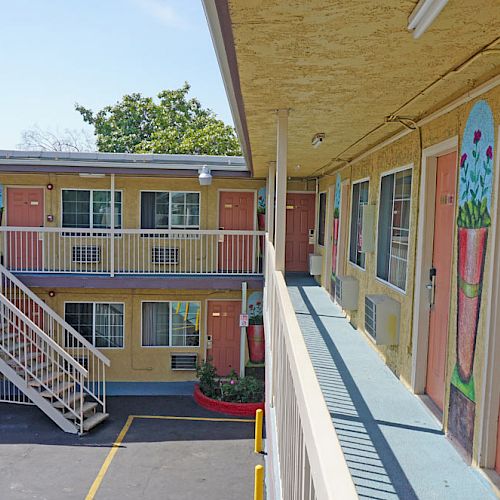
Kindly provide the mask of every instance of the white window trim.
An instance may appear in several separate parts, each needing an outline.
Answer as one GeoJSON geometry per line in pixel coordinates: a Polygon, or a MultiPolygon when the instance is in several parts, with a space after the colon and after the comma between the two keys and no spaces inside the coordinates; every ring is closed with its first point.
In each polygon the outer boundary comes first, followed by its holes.
{"type": "Polygon", "coordinates": [[[142,193],[150,192],[157,193],[169,193],[169,210],[168,214],[169,226],[168,228],[153,228],[159,231],[184,230],[199,230],[201,227],[201,217],[202,195],[201,191],[168,190],[156,190],[139,190],[139,227],[141,227],[142,215],[142,193]],[[196,225],[186,226],[172,226],[171,222],[172,218],[172,206],[171,197],[172,193],[194,194],[198,194],[199,218],[199,224],[195,226],[196,225]]]}
{"type": "MultiPolygon", "coordinates": [[[[414,164],[413,163],[394,168],[384,172],[380,176],[379,180],[378,199],[378,206],[376,222],[376,237],[375,246],[376,250],[375,259],[375,280],[393,290],[405,296],[407,295],[408,287],[408,267],[411,254],[411,236],[412,214],[413,205],[412,203],[412,199],[414,180],[414,164]],[[389,175],[394,175],[399,172],[405,171],[406,170],[411,170],[411,179],[412,177],[411,188],[409,197],[410,205],[409,209],[410,211],[408,233],[408,257],[406,261],[406,267],[405,288],[402,289],[390,282],[378,276],[378,266],[377,262],[378,250],[378,238],[379,234],[378,227],[381,197],[381,187],[383,178],[389,175]]],[[[392,241],[392,219],[391,217],[391,243],[392,241]]],[[[389,275],[390,273],[390,266],[389,268],[389,275]]],[[[393,200],[393,206],[394,204],[394,198],[393,200]]]]}
{"type": "Polygon", "coordinates": [[[328,192],[326,191],[319,192],[317,197],[318,213],[318,228],[316,240],[317,245],[322,248],[326,248],[327,238],[327,222],[328,208],[329,210],[328,203],[328,192]],[[324,231],[323,236],[324,240],[322,245],[319,242],[319,229],[321,217],[321,195],[324,194],[325,196],[324,231]]]}
{"type": "Polygon", "coordinates": [[[370,194],[370,177],[366,177],[355,181],[351,183],[351,190],[350,194],[351,202],[349,210],[349,245],[347,251],[347,262],[353,267],[361,271],[366,272],[366,256],[365,259],[365,267],[360,266],[356,263],[351,261],[350,253],[351,245],[351,237],[352,217],[353,195],[354,185],[362,183],[368,181],[368,201],[370,194]]]}
{"type": "MultiPolygon", "coordinates": [[[[61,200],[61,218],[60,225],[62,229],[67,230],[75,230],[80,229],[76,227],[63,226],[63,217],[64,213],[63,208],[64,207],[63,200],[63,191],[87,191],[91,193],[90,206],[90,211],[89,216],[90,224],[88,228],[80,228],[81,229],[95,229],[96,231],[101,230],[108,230],[111,228],[93,228],[93,192],[98,191],[107,191],[111,192],[111,189],[102,189],[68,188],[61,188],[60,198],[61,200]]],[[[120,201],[121,209],[121,227],[115,227],[113,228],[119,230],[123,229],[124,224],[123,215],[124,197],[123,190],[121,189],[119,190],[115,190],[115,194],[119,192],[121,195],[121,203],[120,201]]],[[[111,236],[106,234],[104,237],[111,236]]],[[[65,236],[64,232],[62,236],[65,236]]],[[[116,198],[115,201],[116,204],[116,198]]]]}
{"type": "Polygon", "coordinates": [[[188,349],[199,350],[202,346],[202,341],[201,322],[202,302],[195,300],[141,300],[141,311],[140,336],[141,348],[148,349],[165,349],[184,350],[188,349]],[[174,303],[176,302],[186,302],[195,303],[199,305],[200,318],[198,334],[198,346],[190,346],[186,345],[182,346],[172,346],[172,307],[169,307],[169,346],[159,346],[143,345],[143,303],[174,303]]]}
{"type": "Polygon", "coordinates": [[[66,322],[66,304],[93,304],[92,319],[93,324],[92,327],[92,334],[93,338],[91,344],[95,347],[100,350],[121,350],[125,349],[125,338],[126,326],[125,322],[126,320],[126,316],[125,312],[126,306],[124,302],[115,302],[93,301],[64,301],[64,318],[66,322]],[[95,344],[95,304],[119,305],[123,305],[123,341],[121,347],[97,347],[95,344]]]}

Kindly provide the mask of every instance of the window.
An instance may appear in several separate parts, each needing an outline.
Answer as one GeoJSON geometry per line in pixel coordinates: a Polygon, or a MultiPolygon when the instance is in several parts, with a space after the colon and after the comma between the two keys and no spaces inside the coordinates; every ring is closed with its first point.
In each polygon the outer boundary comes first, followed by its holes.
{"type": "Polygon", "coordinates": [[[352,195],[351,223],[350,232],[350,241],[349,260],[353,263],[364,269],[365,269],[365,254],[361,252],[362,244],[363,206],[368,204],[368,199],[369,181],[364,181],[353,184],[352,195]]]}
{"type": "Polygon", "coordinates": [[[199,193],[193,192],[141,192],[141,229],[199,229],[199,193]]]}
{"type": "MultiPolygon", "coordinates": [[[[122,348],[124,336],[124,305],[119,303],[87,303],[65,303],[65,320],[78,332],[96,347],[105,348],[122,348]]],[[[71,341],[68,340],[67,345],[71,346],[71,341]]]]}
{"type": "Polygon", "coordinates": [[[411,200],[412,168],[383,176],[381,182],[381,190],[378,227],[377,260],[377,276],[405,292],[407,271],[409,236],[410,206],[411,200]]]}
{"type": "Polygon", "coordinates": [[[142,302],[142,346],[154,347],[199,346],[200,302],[142,302]]]}
{"type": "MultiPolygon", "coordinates": [[[[111,228],[111,190],[86,190],[66,189],[62,191],[62,226],[74,228],[111,228]]],[[[122,195],[121,191],[115,191],[115,228],[121,228],[122,220],[122,195]]]]}
{"type": "Polygon", "coordinates": [[[324,246],[325,242],[325,237],[326,215],[326,193],[320,193],[319,202],[319,213],[318,236],[318,245],[324,246]]]}

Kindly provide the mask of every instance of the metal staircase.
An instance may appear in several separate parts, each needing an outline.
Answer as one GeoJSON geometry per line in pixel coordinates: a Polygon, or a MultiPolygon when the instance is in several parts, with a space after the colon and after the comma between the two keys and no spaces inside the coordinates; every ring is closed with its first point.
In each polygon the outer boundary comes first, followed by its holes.
{"type": "MultiPolygon", "coordinates": [[[[0,264],[0,374],[37,406],[65,432],[83,434],[106,419],[105,370],[110,364],[109,360],[4,267],[0,264]]],[[[25,398],[19,398],[17,391],[9,390],[4,394],[0,394],[0,401],[17,402],[25,402],[25,398]]]]}

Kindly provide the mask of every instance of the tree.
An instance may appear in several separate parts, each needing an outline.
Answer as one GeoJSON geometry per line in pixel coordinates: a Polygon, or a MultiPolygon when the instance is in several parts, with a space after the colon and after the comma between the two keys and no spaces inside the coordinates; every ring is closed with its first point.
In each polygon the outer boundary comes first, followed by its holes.
{"type": "Polygon", "coordinates": [[[241,155],[241,149],[233,127],[227,125],[216,117],[212,110],[203,108],[197,98],[187,98],[190,88],[187,82],[181,88],[173,90],[164,90],[158,94],[158,103],[152,97],[145,97],[138,93],[127,94],[116,104],[107,106],[96,112],[77,104],[75,109],[80,112],[85,122],[94,126],[98,150],[103,152],[193,154],[222,155],[241,155]]]}
{"type": "Polygon", "coordinates": [[[50,130],[44,130],[36,125],[30,129],[24,130],[21,135],[23,141],[17,146],[21,149],[33,151],[53,151],[82,152],[95,151],[95,143],[90,133],[84,130],[65,129],[61,131],[57,129],[54,133],[50,130]]]}

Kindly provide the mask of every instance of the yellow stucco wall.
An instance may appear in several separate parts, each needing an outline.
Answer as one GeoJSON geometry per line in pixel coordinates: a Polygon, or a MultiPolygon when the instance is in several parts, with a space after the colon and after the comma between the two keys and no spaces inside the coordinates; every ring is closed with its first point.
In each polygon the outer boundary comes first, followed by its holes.
{"type": "MultiPolygon", "coordinates": [[[[398,346],[374,346],[394,373],[407,385],[411,385],[412,355],[412,326],[414,310],[413,301],[420,188],[421,166],[421,150],[454,137],[458,137],[457,158],[461,147],[461,140],[470,110],[478,100],[486,100],[492,109],[495,122],[495,155],[498,155],[498,128],[500,121],[500,91],[498,87],[421,127],[421,139],[417,130],[377,151],[351,166],[343,168],[340,172],[341,180],[350,179],[351,183],[364,178],[369,178],[369,204],[376,204],[375,231],[377,223],[380,188],[380,178],[383,173],[396,168],[412,165],[413,169],[410,226],[410,238],[407,274],[407,288],[405,294],[376,279],[376,252],[366,253],[366,270],[362,270],[346,261],[346,274],[358,278],[360,287],[358,310],[350,312],[350,318],[354,326],[364,333],[364,297],[368,294],[385,294],[401,303],[400,341],[398,346]]],[[[480,422],[482,415],[481,389],[483,385],[485,362],[485,345],[487,310],[497,305],[490,304],[488,290],[490,289],[489,274],[493,261],[491,238],[486,257],[482,299],[476,348],[474,371],[474,377],[476,389],[476,413],[473,461],[478,460],[480,422]]],[[[451,296],[446,379],[446,393],[444,407],[444,425],[447,426],[450,381],[455,361],[455,344],[457,307],[456,303],[457,291],[456,275],[457,263],[457,240],[455,236],[452,269],[453,278],[451,296]]],[[[336,173],[320,179],[319,191],[326,191],[335,183],[336,173]]],[[[319,278],[324,287],[329,282],[331,269],[324,267],[324,274],[319,278]]],[[[333,208],[328,205],[327,218],[327,225],[331,225],[333,220],[333,208]]],[[[324,248],[316,247],[316,252],[324,255],[331,250],[331,242],[324,248]]],[[[498,186],[498,167],[496,157],[493,186],[498,186]]],[[[493,188],[492,208],[496,206],[498,191],[493,188]]],[[[493,214],[493,225],[499,226],[499,222],[493,214]]],[[[350,212],[347,222],[350,226],[350,212]]],[[[367,342],[371,342],[367,335],[367,342]]]]}
{"type": "Polygon", "coordinates": [[[34,292],[62,317],[64,317],[64,302],[116,302],[124,304],[124,348],[106,348],[100,350],[111,360],[111,367],[107,369],[106,377],[108,381],[187,381],[195,379],[195,371],[179,371],[170,369],[170,353],[198,353],[198,361],[204,360],[206,349],[207,327],[207,300],[241,300],[241,291],[185,290],[115,289],[94,289],[88,290],[69,288],[54,288],[55,296],[49,297],[50,288],[33,288],[34,292]],[[142,301],[193,301],[201,303],[200,329],[200,347],[141,347],[142,301]]]}

